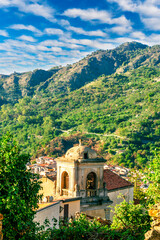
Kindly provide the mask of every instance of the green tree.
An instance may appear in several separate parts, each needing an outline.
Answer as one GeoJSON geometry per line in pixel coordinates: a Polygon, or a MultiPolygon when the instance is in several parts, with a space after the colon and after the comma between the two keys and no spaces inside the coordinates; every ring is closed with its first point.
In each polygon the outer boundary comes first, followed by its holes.
{"type": "Polygon", "coordinates": [[[154,204],[160,202],[160,154],[157,154],[154,159],[150,162],[147,173],[147,181],[149,181],[150,182],[149,187],[147,191],[148,199],[149,203],[154,204]]]}
{"type": "Polygon", "coordinates": [[[142,205],[138,204],[139,205],[134,205],[133,202],[128,203],[124,200],[123,202],[115,206],[115,214],[113,218],[112,228],[115,229],[122,229],[126,230],[126,233],[128,230],[128,235],[129,235],[136,238],[128,238],[129,239],[135,239],[140,240],[144,239],[144,233],[148,231],[150,228],[150,217],[148,213],[149,212],[145,210],[142,205]]]}
{"type": "Polygon", "coordinates": [[[37,194],[40,188],[40,186],[35,177],[30,171],[26,171],[26,164],[29,160],[28,156],[20,153],[20,150],[13,138],[10,134],[8,134],[1,139],[0,140],[0,201],[0,213],[2,213],[4,217],[3,224],[3,229],[4,239],[14,240],[15,239],[35,239],[36,237],[35,233],[36,225],[33,221],[35,212],[35,208],[36,210],[39,197],[37,194]]]}

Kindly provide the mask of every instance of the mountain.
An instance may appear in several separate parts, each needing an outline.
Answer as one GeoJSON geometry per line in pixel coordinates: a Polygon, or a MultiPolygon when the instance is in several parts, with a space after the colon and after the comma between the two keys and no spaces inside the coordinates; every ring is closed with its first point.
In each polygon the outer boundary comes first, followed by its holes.
{"type": "Polygon", "coordinates": [[[56,94],[66,91],[66,89],[74,90],[81,87],[87,83],[92,81],[98,77],[103,74],[108,75],[115,73],[121,66],[124,71],[133,68],[133,64],[137,67],[147,58],[149,57],[148,50],[142,54],[142,50],[148,48],[147,46],[136,42],[122,44],[120,47],[113,50],[102,51],[102,50],[95,52],[78,62],[72,65],[68,65],[65,67],[56,67],[51,69],[47,71],[38,69],[32,72],[18,73],[14,73],[8,76],[4,75],[0,75],[0,96],[2,96],[1,102],[4,103],[4,101],[9,103],[13,103],[17,102],[19,98],[26,96],[33,96],[34,92],[43,90],[47,88],[50,92],[56,92],[56,94]],[[136,54],[142,55],[141,59],[135,59],[135,63],[131,64],[131,58],[136,54]],[[122,67],[125,62],[126,66],[122,67]]]}
{"type": "Polygon", "coordinates": [[[18,73],[14,73],[10,75],[0,75],[0,89],[1,103],[2,105],[5,100],[5,103],[10,102],[17,102],[19,98],[21,98],[25,96],[32,96],[35,90],[41,83],[42,82],[44,82],[52,76],[55,72],[59,70],[59,68],[55,68],[48,71],[37,69],[32,72],[18,73]]]}
{"type": "Polygon", "coordinates": [[[99,153],[111,161],[131,167],[137,165],[138,167],[145,166],[149,160],[153,157],[155,149],[158,149],[160,142],[159,138],[160,130],[160,46],[155,46],[151,47],[135,42],[130,43],[125,43],[112,50],[100,50],[95,52],[76,63],[62,67],[57,67],[47,71],[41,70],[36,70],[32,72],[19,74],[15,73],[8,76],[1,75],[1,93],[0,130],[2,132],[10,131],[23,149],[24,151],[29,153],[34,156],[41,154],[48,154],[54,156],[58,156],[67,149],[66,141],[69,141],[69,147],[77,141],[77,136],[84,139],[85,143],[89,143],[90,139],[94,142],[94,147],[98,148],[99,153]]]}

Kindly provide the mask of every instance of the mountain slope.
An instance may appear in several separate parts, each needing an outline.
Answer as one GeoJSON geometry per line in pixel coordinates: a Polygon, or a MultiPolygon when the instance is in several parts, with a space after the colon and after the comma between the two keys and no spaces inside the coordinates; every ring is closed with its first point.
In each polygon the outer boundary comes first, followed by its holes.
{"type": "Polygon", "coordinates": [[[23,97],[33,95],[34,91],[41,82],[44,82],[49,78],[57,71],[60,69],[55,69],[48,71],[42,70],[38,69],[40,70],[34,70],[33,72],[19,73],[14,73],[8,76],[6,75],[0,75],[0,95],[2,100],[8,102],[17,102],[18,99],[23,97]]]}
{"type": "Polygon", "coordinates": [[[153,156],[153,150],[159,147],[160,143],[159,137],[160,133],[160,71],[159,66],[160,46],[155,46],[151,48],[137,43],[126,43],[113,50],[96,52],[77,63],[70,66],[61,68],[49,78],[44,81],[43,80],[39,86],[35,80],[35,91],[32,96],[24,97],[17,103],[13,106],[4,104],[1,109],[0,114],[0,131],[11,131],[25,151],[35,156],[38,154],[60,155],[61,151],[61,143],[65,136],[70,136],[78,133],[86,139],[94,138],[98,145],[100,153],[105,157],[109,158],[116,162],[132,167],[136,165],[139,167],[144,166],[153,156]],[[108,68],[111,63],[112,69],[108,68]],[[78,85],[73,85],[76,81],[78,85]],[[107,71],[105,75],[103,71],[107,71]]]}

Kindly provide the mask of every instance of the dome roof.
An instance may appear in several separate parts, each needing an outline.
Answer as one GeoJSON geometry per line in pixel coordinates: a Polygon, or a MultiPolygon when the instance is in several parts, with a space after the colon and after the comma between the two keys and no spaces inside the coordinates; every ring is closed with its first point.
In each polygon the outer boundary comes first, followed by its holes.
{"type": "Polygon", "coordinates": [[[84,146],[78,145],[80,146],[73,147],[69,149],[66,153],[65,158],[76,159],[93,159],[97,158],[97,153],[93,150],[90,148],[86,146],[84,146]]]}

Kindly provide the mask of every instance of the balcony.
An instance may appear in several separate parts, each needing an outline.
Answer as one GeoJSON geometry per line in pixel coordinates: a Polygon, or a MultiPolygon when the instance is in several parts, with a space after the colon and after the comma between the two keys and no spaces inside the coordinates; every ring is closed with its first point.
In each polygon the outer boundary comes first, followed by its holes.
{"type": "Polygon", "coordinates": [[[89,197],[93,197],[97,195],[97,191],[94,189],[90,189],[86,190],[86,196],[89,197]]]}

